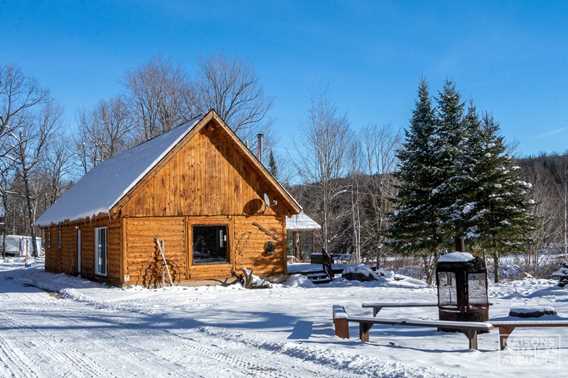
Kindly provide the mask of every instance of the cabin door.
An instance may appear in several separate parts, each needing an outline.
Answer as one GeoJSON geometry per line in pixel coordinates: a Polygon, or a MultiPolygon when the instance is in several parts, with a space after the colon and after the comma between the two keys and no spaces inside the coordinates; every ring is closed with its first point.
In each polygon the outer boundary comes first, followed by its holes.
{"type": "Polygon", "coordinates": [[[76,238],[77,242],[76,249],[76,255],[77,259],[76,264],[77,264],[77,268],[76,270],[78,274],[81,274],[81,231],[78,227],[76,231],[77,233],[76,238]]]}

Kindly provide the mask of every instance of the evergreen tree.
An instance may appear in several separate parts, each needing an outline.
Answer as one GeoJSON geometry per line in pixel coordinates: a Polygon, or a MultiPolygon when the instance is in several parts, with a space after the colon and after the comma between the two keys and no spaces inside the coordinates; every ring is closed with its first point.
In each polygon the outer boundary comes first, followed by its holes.
{"type": "Polygon", "coordinates": [[[474,105],[470,104],[464,115],[464,105],[452,82],[446,82],[438,98],[436,112],[432,108],[426,84],[422,82],[419,88],[419,95],[405,142],[399,153],[400,167],[397,177],[399,181],[399,193],[396,205],[397,211],[392,215],[391,236],[394,247],[403,252],[420,253],[425,257],[426,279],[431,280],[431,265],[441,249],[447,246],[453,238],[457,249],[464,251],[466,238],[471,247],[475,243],[491,251],[498,281],[499,258],[501,251],[511,252],[527,244],[533,222],[530,210],[532,205],[530,184],[522,180],[519,169],[507,151],[502,137],[498,135],[499,127],[493,119],[487,116],[480,120],[474,105]]]}
{"type": "Polygon", "coordinates": [[[468,210],[470,206],[467,192],[472,185],[472,178],[467,170],[471,163],[469,139],[464,114],[464,106],[453,82],[447,81],[438,97],[437,116],[438,127],[434,140],[435,149],[433,153],[436,158],[437,166],[437,173],[436,178],[439,184],[433,190],[433,200],[441,213],[441,219],[448,239],[455,238],[455,250],[464,250],[464,239],[468,223],[468,210]]]}
{"type": "Polygon", "coordinates": [[[486,115],[483,119],[479,132],[481,140],[480,158],[475,168],[475,174],[478,184],[477,197],[474,221],[480,240],[481,245],[490,252],[493,258],[495,274],[495,282],[499,282],[499,259],[502,251],[512,252],[527,245],[530,241],[530,236],[534,222],[530,211],[535,202],[531,198],[532,185],[521,178],[520,167],[516,166],[511,156],[507,153],[503,138],[498,135],[499,127],[492,117],[486,115]]]}
{"type": "Polygon", "coordinates": [[[269,154],[268,168],[270,173],[275,177],[278,177],[278,169],[276,161],[272,150],[271,150],[269,154]]]}
{"type": "MultiPolygon", "coordinates": [[[[463,155],[463,172],[464,182],[463,195],[461,199],[462,208],[461,212],[460,223],[461,233],[466,241],[471,245],[479,240],[479,228],[477,224],[479,211],[478,204],[480,165],[484,158],[485,151],[483,145],[483,138],[481,124],[475,105],[470,101],[464,120],[466,144],[466,148],[463,155]]],[[[473,250],[472,245],[467,249],[473,250]]]]}
{"type": "Polygon", "coordinates": [[[434,138],[437,132],[437,125],[428,90],[427,83],[423,81],[419,84],[418,97],[409,128],[406,132],[404,142],[398,155],[400,166],[397,175],[399,183],[399,193],[396,202],[396,210],[393,214],[390,235],[395,248],[403,252],[414,253],[420,253],[423,257],[424,267],[427,279],[430,283],[432,278],[432,265],[437,256],[438,250],[442,244],[444,239],[443,231],[441,227],[439,206],[433,201],[432,190],[438,186],[438,174],[436,158],[434,152],[434,138]]]}

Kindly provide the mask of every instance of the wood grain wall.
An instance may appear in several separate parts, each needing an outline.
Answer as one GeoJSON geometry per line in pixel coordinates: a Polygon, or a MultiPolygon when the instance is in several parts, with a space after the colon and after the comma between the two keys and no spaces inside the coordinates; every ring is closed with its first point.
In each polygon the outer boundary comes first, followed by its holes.
{"type": "Polygon", "coordinates": [[[177,279],[181,281],[194,280],[222,279],[230,277],[233,272],[238,272],[244,268],[252,269],[256,274],[264,276],[285,273],[286,269],[286,243],[284,233],[284,218],[275,216],[226,216],[186,217],[159,217],[125,218],[126,229],[125,234],[125,265],[129,279],[128,284],[140,285],[144,284],[156,263],[155,257],[156,251],[154,239],[157,237],[165,241],[165,251],[167,259],[173,262],[177,279]],[[206,264],[192,264],[192,226],[205,224],[226,224],[229,228],[229,259],[228,263],[206,264]],[[275,249],[270,255],[264,252],[265,244],[270,241],[274,243],[275,249]]]}
{"type": "Polygon", "coordinates": [[[278,205],[269,209],[263,214],[276,215],[288,214],[290,210],[285,207],[283,198],[249,160],[243,157],[243,153],[239,148],[219,126],[212,122],[210,127],[206,127],[180,144],[177,150],[141,181],[122,203],[119,210],[123,216],[200,216],[257,214],[264,210],[263,194],[268,193],[270,198],[277,201],[278,205]]]}
{"type": "Polygon", "coordinates": [[[49,232],[50,236],[50,243],[46,246],[45,257],[46,271],[57,273],[77,274],[78,270],[77,249],[77,228],[81,228],[81,244],[82,248],[81,255],[81,276],[86,278],[118,285],[122,284],[121,275],[121,239],[122,235],[120,219],[110,221],[107,216],[89,222],[73,223],[66,223],[60,226],[54,226],[46,228],[44,232],[49,232]],[[107,277],[95,275],[95,227],[108,227],[108,236],[107,247],[108,253],[107,260],[107,277]],[[57,239],[58,227],[61,227],[62,242],[60,248],[58,248],[57,239]]]}

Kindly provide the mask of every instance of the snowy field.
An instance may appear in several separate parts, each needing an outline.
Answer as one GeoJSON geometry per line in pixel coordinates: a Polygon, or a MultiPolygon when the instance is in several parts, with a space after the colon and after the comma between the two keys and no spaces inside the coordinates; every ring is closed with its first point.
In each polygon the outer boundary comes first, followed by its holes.
{"type": "MultiPolygon", "coordinates": [[[[435,291],[412,279],[393,280],[377,283],[339,282],[313,287],[299,279],[271,289],[248,290],[237,287],[178,287],[154,290],[110,288],[72,277],[42,272],[41,261],[26,270],[20,260],[10,260],[0,264],[0,377],[114,376],[263,377],[364,377],[425,377],[458,376],[540,377],[565,376],[568,365],[568,329],[517,329],[510,340],[510,345],[525,345],[512,339],[545,340],[535,349],[498,351],[497,332],[480,335],[480,351],[467,351],[467,338],[460,334],[441,333],[429,328],[373,327],[370,344],[361,344],[357,337],[358,329],[351,327],[352,340],[342,340],[334,337],[331,321],[331,304],[342,304],[352,313],[367,313],[359,307],[363,301],[435,301],[435,291]]],[[[491,286],[492,318],[505,317],[512,305],[550,305],[555,307],[561,316],[568,316],[568,289],[555,288],[555,281],[530,279],[491,286]]],[[[412,308],[408,309],[383,309],[381,316],[437,319],[437,308],[412,308]]]]}

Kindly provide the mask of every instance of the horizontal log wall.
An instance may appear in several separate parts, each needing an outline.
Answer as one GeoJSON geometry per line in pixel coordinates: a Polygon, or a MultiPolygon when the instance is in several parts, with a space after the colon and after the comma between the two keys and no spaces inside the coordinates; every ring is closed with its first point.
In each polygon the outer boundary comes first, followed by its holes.
{"type": "Polygon", "coordinates": [[[68,223],[58,226],[53,226],[45,229],[45,233],[49,233],[50,241],[46,248],[46,270],[55,273],[77,274],[78,270],[77,247],[77,228],[81,229],[81,276],[87,278],[110,283],[116,285],[122,285],[121,266],[121,225],[120,220],[109,220],[107,216],[92,221],[77,223],[68,223]],[[107,227],[107,253],[107,276],[97,276],[95,273],[95,227],[107,227]],[[61,233],[62,239],[60,249],[57,242],[58,232],[58,227],[61,227],[61,233]]]}
{"type": "Polygon", "coordinates": [[[125,233],[126,241],[125,268],[129,284],[142,285],[156,278],[153,273],[162,265],[156,250],[155,237],[164,240],[165,253],[169,261],[173,262],[173,272],[176,279],[182,281],[187,280],[187,261],[185,227],[185,221],[183,217],[147,217],[143,218],[125,218],[126,229],[125,233]]]}
{"type": "Polygon", "coordinates": [[[268,275],[285,273],[286,269],[286,243],[284,229],[284,221],[282,218],[267,216],[255,216],[251,217],[239,217],[235,218],[234,237],[235,239],[233,245],[235,249],[236,261],[236,269],[248,268],[253,270],[255,274],[264,276],[268,275]],[[265,253],[264,249],[267,242],[272,242],[276,249],[271,253],[265,253]]]}
{"type": "Polygon", "coordinates": [[[221,279],[230,278],[233,272],[239,272],[244,268],[252,269],[254,273],[263,276],[286,273],[286,246],[284,230],[284,218],[275,216],[214,216],[212,217],[155,217],[125,218],[125,269],[128,276],[128,284],[143,285],[161,277],[152,277],[157,264],[161,265],[161,261],[156,261],[156,245],[154,239],[157,237],[165,241],[165,256],[172,264],[177,281],[221,279]],[[229,259],[228,263],[212,264],[192,264],[192,226],[205,224],[226,224],[229,228],[229,259]],[[269,254],[265,253],[265,244],[270,241],[274,244],[275,250],[269,254]]]}

